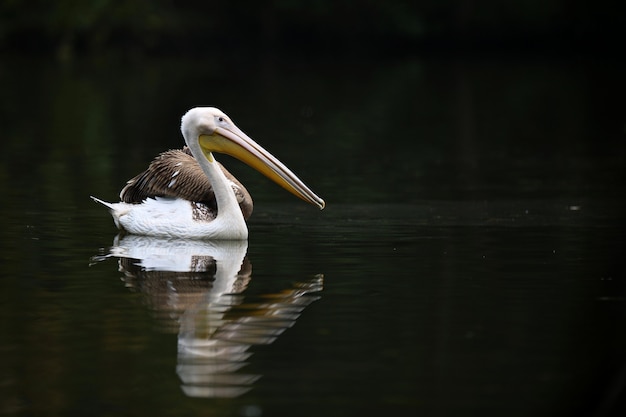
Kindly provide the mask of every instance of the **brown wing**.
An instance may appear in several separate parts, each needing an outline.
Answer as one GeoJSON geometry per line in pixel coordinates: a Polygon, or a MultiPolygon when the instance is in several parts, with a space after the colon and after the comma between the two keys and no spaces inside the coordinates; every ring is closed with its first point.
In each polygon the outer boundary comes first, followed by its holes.
{"type": "MultiPolygon", "coordinates": [[[[126,185],[120,192],[120,200],[127,203],[139,203],[150,197],[177,197],[190,201],[203,203],[211,209],[216,210],[216,202],[213,190],[210,182],[187,147],[180,150],[170,150],[162,153],[154,159],[146,170],[128,181],[126,185]]],[[[253,207],[251,196],[242,184],[219,163],[218,165],[228,179],[232,182],[232,186],[245,219],[250,217],[253,207]]]]}

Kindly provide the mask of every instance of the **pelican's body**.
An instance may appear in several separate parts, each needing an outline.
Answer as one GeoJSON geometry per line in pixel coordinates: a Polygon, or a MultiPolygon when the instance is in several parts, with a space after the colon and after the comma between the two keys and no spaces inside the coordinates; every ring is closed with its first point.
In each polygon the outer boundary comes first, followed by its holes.
{"type": "Polygon", "coordinates": [[[133,234],[185,238],[246,240],[248,231],[245,221],[252,213],[252,200],[246,189],[214,159],[212,152],[223,152],[239,158],[302,199],[323,208],[326,203],[316,195],[279,161],[237,128],[225,114],[216,108],[193,108],[182,117],[181,130],[188,147],[180,151],[167,151],[156,157],[147,170],[130,180],[120,194],[121,203],[109,203],[93,197],[91,198],[109,208],[118,228],[133,234]]]}

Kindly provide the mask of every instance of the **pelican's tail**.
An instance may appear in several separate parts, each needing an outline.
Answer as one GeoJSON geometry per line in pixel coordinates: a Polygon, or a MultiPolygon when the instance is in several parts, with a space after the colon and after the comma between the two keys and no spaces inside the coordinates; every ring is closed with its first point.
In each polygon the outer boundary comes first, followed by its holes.
{"type": "Polygon", "coordinates": [[[129,209],[130,204],[122,203],[110,203],[97,198],[93,196],[90,196],[94,201],[103,205],[109,209],[112,216],[115,224],[118,229],[125,230],[120,221],[120,217],[125,215],[129,212],[130,208],[129,209]]]}
{"type": "Polygon", "coordinates": [[[112,203],[106,202],[96,197],[92,196],[89,197],[96,202],[101,204],[110,209],[110,210],[114,210],[114,204],[112,203]]]}

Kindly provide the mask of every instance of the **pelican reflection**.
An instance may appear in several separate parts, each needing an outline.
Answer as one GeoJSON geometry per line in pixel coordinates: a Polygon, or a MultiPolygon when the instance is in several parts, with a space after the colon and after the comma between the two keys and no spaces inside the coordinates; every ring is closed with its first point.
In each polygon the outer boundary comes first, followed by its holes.
{"type": "Polygon", "coordinates": [[[148,303],[166,329],[178,333],[177,373],[181,381],[181,387],[185,394],[192,397],[236,397],[250,390],[260,375],[246,373],[242,370],[252,354],[249,350],[253,345],[270,344],[283,332],[293,325],[306,306],[318,299],[323,286],[323,276],[319,275],[276,293],[247,296],[243,294],[251,280],[252,267],[247,258],[247,241],[200,241],[162,238],[134,235],[116,238],[107,256],[98,258],[117,257],[126,286],[145,295],[148,303]]]}

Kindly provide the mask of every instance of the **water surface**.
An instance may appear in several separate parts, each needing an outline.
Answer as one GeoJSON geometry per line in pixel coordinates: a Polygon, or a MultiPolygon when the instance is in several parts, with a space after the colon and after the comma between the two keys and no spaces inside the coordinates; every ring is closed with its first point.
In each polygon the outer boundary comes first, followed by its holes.
{"type": "Polygon", "coordinates": [[[332,415],[394,414],[569,415],[579,411],[605,416],[621,404],[625,371],[623,235],[624,144],[623,125],[613,104],[620,85],[613,67],[567,62],[450,62],[411,60],[373,65],[367,62],[338,62],[332,67],[313,62],[272,60],[228,67],[161,61],[122,67],[106,62],[79,62],[69,67],[17,60],[2,67],[4,150],[0,162],[3,224],[1,246],[1,413],[8,415],[332,415]],[[118,236],[108,213],[89,199],[89,194],[113,201],[126,180],[140,171],[157,152],[183,144],[178,131],[179,115],[194,104],[218,104],[247,133],[284,161],[329,203],[323,212],[304,204],[234,160],[221,158],[248,187],[256,201],[248,242],[238,245],[151,240],[118,236]]]}

